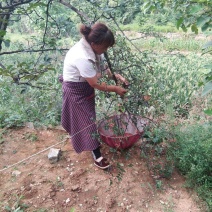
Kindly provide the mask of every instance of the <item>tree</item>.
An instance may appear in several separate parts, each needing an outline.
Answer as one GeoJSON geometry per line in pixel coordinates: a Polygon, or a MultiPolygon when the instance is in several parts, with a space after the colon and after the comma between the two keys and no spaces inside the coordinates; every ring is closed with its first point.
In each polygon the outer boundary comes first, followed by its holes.
{"type": "Polygon", "coordinates": [[[65,10],[63,6],[60,10],[66,18],[66,19],[61,20],[55,13],[61,14],[57,10],[58,5],[64,5],[79,15],[81,19],[87,18],[85,14],[71,5],[62,0],[60,1],[46,0],[12,0],[8,1],[4,0],[0,5],[0,56],[7,56],[22,53],[26,55],[34,54],[36,59],[36,60],[25,61],[15,60],[13,64],[6,64],[7,59],[1,60],[0,65],[1,69],[0,73],[3,75],[11,76],[15,83],[20,84],[32,85],[31,82],[35,81],[41,77],[44,72],[54,69],[53,68],[50,61],[51,60],[47,53],[55,51],[63,51],[68,49],[60,48],[57,44],[57,42],[61,37],[65,27],[68,29],[71,24],[71,21],[68,16],[68,12],[64,12],[65,10]],[[24,19],[26,28],[34,30],[36,29],[36,36],[32,36],[30,42],[29,40],[30,45],[21,46],[15,49],[9,39],[5,38],[7,33],[7,30],[13,26],[17,22],[21,23],[24,19]],[[3,50],[3,45],[6,47],[3,50]],[[13,46],[10,48],[8,47],[13,46]]]}
{"type": "MultiPolygon", "coordinates": [[[[151,12],[162,11],[163,8],[168,7],[172,8],[174,15],[176,19],[176,26],[179,30],[180,27],[185,33],[190,28],[193,33],[198,34],[200,28],[202,32],[208,34],[212,34],[212,0],[185,0],[187,1],[181,0],[151,0],[145,2],[143,6],[144,12],[151,12]]],[[[204,67],[209,70],[205,77],[205,82],[201,82],[200,85],[205,85],[203,91],[202,96],[212,92],[212,64],[209,64],[204,67]]],[[[212,53],[212,42],[207,42],[203,47],[203,53],[212,53]]],[[[212,114],[212,109],[209,109],[205,112],[210,115],[212,114]]]]}
{"type": "Polygon", "coordinates": [[[76,29],[76,25],[81,22],[91,25],[93,23],[99,20],[105,21],[114,26],[114,30],[119,29],[117,18],[117,14],[123,14],[127,7],[134,15],[137,11],[137,6],[140,1],[136,0],[126,2],[122,0],[116,1],[106,1],[108,0],[100,1],[91,0],[83,1],[71,1],[71,4],[64,0],[12,0],[8,1],[4,0],[0,6],[0,13],[1,17],[0,22],[1,29],[0,34],[0,56],[7,56],[22,53],[26,55],[34,54],[35,56],[34,60],[29,62],[19,60],[14,62],[17,65],[11,64],[6,64],[2,62],[0,64],[1,68],[0,73],[3,75],[11,76],[14,82],[20,84],[32,85],[31,82],[38,80],[47,70],[52,70],[51,59],[48,54],[56,51],[63,52],[67,50],[67,48],[60,48],[58,41],[64,36],[63,32],[67,30],[70,24],[76,29]],[[6,37],[7,30],[17,23],[23,22],[23,19],[27,30],[31,29],[32,31],[36,29],[36,36],[32,36],[31,40],[28,41],[29,45],[19,46],[18,49],[9,48],[13,44],[6,37]],[[63,15],[63,19],[57,17],[61,17],[63,15]],[[3,49],[3,46],[8,47],[3,49]]]}
{"type": "Polygon", "coordinates": [[[153,59],[150,54],[141,51],[132,43],[130,39],[125,36],[119,25],[122,21],[120,15],[131,13],[135,15],[138,11],[138,5],[142,6],[143,1],[135,0],[130,1],[120,0],[109,1],[107,0],[100,1],[96,0],[73,0],[70,2],[63,0],[33,0],[29,1],[25,0],[8,1],[4,0],[0,6],[0,12],[2,16],[9,9],[13,9],[7,22],[7,24],[3,31],[2,38],[2,48],[0,55],[2,59],[0,71],[0,75],[11,77],[14,83],[23,86],[28,86],[41,88],[45,87],[49,88],[50,84],[44,85],[41,78],[47,71],[55,71],[61,69],[61,61],[56,63],[59,58],[59,54],[63,54],[69,49],[68,44],[62,49],[60,41],[67,36],[70,29],[70,25],[73,26],[72,39],[78,39],[79,35],[75,33],[77,24],[84,23],[91,25],[97,21],[107,22],[113,30],[116,34],[116,46],[108,52],[108,64],[112,64],[111,69],[123,74],[133,81],[131,97],[133,104],[127,106],[132,113],[136,113],[141,105],[145,104],[149,106],[143,97],[148,94],[148,90],[152,86],[147,82],[154,78],[154,72],[152,66],[156,66],[153,59]],[[32,35],[27,37],[24,44],[14,44],[8,40],[6,36],[7,31],[15,28],[16,22],[24,24],[24,29],[32,35]],[[36,31],[36,35],[33,35],[32,31],[36,31]],[[132,47],[135,51],[131,51],[132,47]]]}
{"type": "Polygon", "coordinates": [[[199,29],[200,29],[204,32],[209,31],[207,32],[211,32],[212,28],[212,2],[209,0],[185,0],[187,1],[181,0],[149,0],[151,1],[146,1],[143,5],[143,9],[144,13],[149,12],[155,12],[160,11],[164,8],[171,8],[176,19],[176,26],[178,29],[181,28],[186,32],[190,28],[192,32],[198,33],[199,29]]]}

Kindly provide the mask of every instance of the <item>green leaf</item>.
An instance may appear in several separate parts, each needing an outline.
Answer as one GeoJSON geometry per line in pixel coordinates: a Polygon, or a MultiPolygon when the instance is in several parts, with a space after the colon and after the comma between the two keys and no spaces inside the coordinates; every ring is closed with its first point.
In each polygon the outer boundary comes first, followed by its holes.
{"type": "Polygon", "coordinates": [[[207,23],[209,22],[211,18],[207,16],[206,17],[200,16],[202,17],[197,18],[197,26],[202,27],[207,23]]]}
{"type": "Polygon", "coordinates": [[[212,109],[208,109],[203,112],[208,115],[212,115],[212,109]]]}
{"type": "Polygon", "coordinates": [[[177,22],[176,27],[177,25],[177,29],[179,29],[179,28],[182,23],[184,19],[183,17],[182,17],[178,19],[177,22]]]}
{"type": "Polygon", "coordinates": [[[25,212],[20,208],[22,207],[19,207],[17,208],[12,212],[25,212]]]}
{"type": "Polygon", "coordinates": [[[150,2],[148,1],[144,3],[143,6],[143,11],[145,15],[146,13],[155,9],[155,6],[150,2]]]}
{"type": "Polygon", "coordinates": [[[202,31],[204,32],[208,29],[209,25],[207,22],[206,24],[204,24],[201,28],[202,31]]]}
{"type": "Polygon", "coordinates": [[[212,81],[212,73],[210,76],[206,76],[205,80],[206,79],[208,81],[212,81]]]}
{"type": "Polygon", "coordinates": [[[10,211],[11,211],[11,208],[9,206],[5,206],[5,210],[10,211]]]}
{"type": "Polygon", "coordinates": [[[7,47],[11,46],[10,45],[10,40],[6,39],[8,40],[3,40],[4,45],[7,47]]]}
{"type": "Polygon", "coordinates": [[[6,33],[6,31],[4,30],[0,30],[0,37],[4,37],[6,33]]]}
{"type": "Polygon", "coordinates": [[[202,10],[203,8],[199,5],[195,5],[191,6],[190,10],[191,14],[196,13],[202,10]]]}
{"type": "Polygon", "coordinates": [[[29,11],[36,8],[37,7],[43,7],[41,6],[45,7],[47,5],[41,2],[36,2],[38,3],[29,3],[29,7],[26,9],[29,11]]]}
{"type": "Polygon", "coordinates": [[[18,8],[16,12],[18,13],[16,14],[24,14],[24,11],[23,11],[19,9],[18,8]]]}
{"type": "Polygon", "coordinates": [[[206,83],[202,93],[202,96],[204,96],[212,91],[212,81],[208,81],[210,82],[206,83]]]}
{"type": "Polygon", "coordinates": [[[187,32],[187,28],[183,23],[181,27],[184,32],[187,32]]]}
{"type": "MultiPolygon", "coordinates": [[[[204,69],[212,69],[212,64],[207,64],[202,67],[206,68],[204,69]]],[[[211,70],[209,70],[209,71],[210,71],[211,70]]]]}
{"type": "Polygon", "coordinates": [[[24,88],[19,92],[22,94],[26,92],[27,88],[26,86],[25,88],[24,88]]]}
{"type": "Polygon", "coordinates": [[[195,32],[195,34],[198,34],[198,29],[196,25],[194,23],[191,27],[192,32],[195,32]]]}
{"type": "Polygon", "coordinates": [[[37,82],[37,84],[42,85],[46,85],[46,82],[37,82]]]}
{"type": "Polygon", "coordinates": [[[212,40],[210,41],[205,44],[204,45],[202,48],[203,49],[205,49],[209,47],[212,47],[212,40]]]}
{"type": "Polygon", "coordinates": [[[204,83],[203,82],[199,82],[198,85],[200,87],[204,85],[204,83]]]}

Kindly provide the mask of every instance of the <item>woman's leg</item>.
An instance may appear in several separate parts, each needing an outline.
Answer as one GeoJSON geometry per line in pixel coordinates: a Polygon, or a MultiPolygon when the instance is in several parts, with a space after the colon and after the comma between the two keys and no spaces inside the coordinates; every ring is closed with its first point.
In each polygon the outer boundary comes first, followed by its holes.
{"type": "Polygon", "coordinates": [[[96,149],[92,151],[92,153],[94,160],[96,160],[101,157],[100,147],[96,148],[96,149]]]}
{"type": "Polygon", "coordinates": [[[92,151],[93,156],[95,161],[94,164],[95,165],[99,168],[103,169],[107,169],[110,165],[108,161],[106,160],[108,159],[103,158],[101,155],[100,147],[96,148],[96,149],[92,151]]]}

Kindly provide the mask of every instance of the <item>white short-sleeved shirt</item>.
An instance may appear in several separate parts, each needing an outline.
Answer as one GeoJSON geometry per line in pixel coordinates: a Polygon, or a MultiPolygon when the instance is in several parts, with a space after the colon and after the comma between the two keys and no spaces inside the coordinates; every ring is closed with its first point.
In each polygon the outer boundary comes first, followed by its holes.
{"type": "Polygon", "coordinates": [[[98,55],[95,54],[90,45],[83,37],[79,42],[74,45],[67,53],[65,57],[63,69],[63,77],[64,81],[81,82],[87,81],[84,79],[86,78],[90,78],[94,77],[99,71],[100,73],[103,68],[103,63],[102,56],[98,55]]]}

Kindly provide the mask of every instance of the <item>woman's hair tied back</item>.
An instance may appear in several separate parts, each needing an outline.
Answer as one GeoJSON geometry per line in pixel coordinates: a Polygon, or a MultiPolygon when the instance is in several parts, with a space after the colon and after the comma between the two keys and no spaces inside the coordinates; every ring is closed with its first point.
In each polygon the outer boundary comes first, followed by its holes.
{"type": "Polygon", "coordinates": [[[86,37],[84,38],[87,38],[91,31],[91,27],[83,24],[84,25],[81,25],[80,29],[80,33],[86,37]]]}
{"type": "Polygon", "coordinates": [[[81,34],[84,36],[88,43],[103,44],[107,45],[108,46],[113,46],[115,42],[115,40],[114,36],[112,32],[105,24],[101,23],[95,23],[92,27],[84,25],[81,26],[80,29],[81,34]]]}

